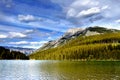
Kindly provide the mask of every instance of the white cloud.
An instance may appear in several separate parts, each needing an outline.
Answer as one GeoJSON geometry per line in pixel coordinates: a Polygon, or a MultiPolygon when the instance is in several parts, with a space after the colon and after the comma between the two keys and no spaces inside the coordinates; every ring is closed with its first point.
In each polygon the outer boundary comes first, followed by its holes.
{"type": "Polygon", "coordinates": [[[25,30],[24,34],[25,33],[26,34],[30,34],[35,32],[36,31],[32,29],[30,30],[25,30]]]}
{"type": "Polygon", "coordinates": [[[20,41],[18,42],[10,42],[9,44],[22,45],[27,45],[25,44],[34,45],[40,45],[46,43],[48,41],[42,41],[36,42],[38,41],[34,42],[24,41],[20,41]]]}
{"type": "Polygon", "coordinates": [[[99,4],[100,3],[96,0],[74,0],[74,1],[71,5],[72,7],[77,8],[81,6],[87,6],[85,5],[90,6],[95,6],[99,4]]]}
{"type": "Polygon", "coordinates": [[[94,7],[87,10],[84,10],[79,13],[78,14],[76,17],[86,16],[90,15],[97,14],[101,12],[101,9],[98,7],[94,7]]]}
{"type": "Polygon", "coordinates": [[[51,40],[53,38],[49,36],[48,39],[51,40]]]}
{"type": "Polygon", "coordinates": [[[69,21],[65,21],[65,20],[61,22],[61,20],[57,21],[56,19],[56,21],[51,19],[46,19],[45,21],[41,22],[31,22],[27,24],[27,26],[35,28],[36,27],[37,28],[41,28],[51,30],[63,32],[66,31],[64,28],[70,27],[70,22],[69,21]]]}
{"type": "Polygon", "coordinates": [[[38,42],[28,42],[32,45],[40,45],[46,43],[48,41],[42,41],[38,42]]]}
{"type": "MultiPolygon", "coordinates": [[[[97,23],[96,25],[99,25],[103,23],[106,24],[111,24],[109,23],[114,22],[115,19],[120,18],[119,13],[120,15],[120,9],[119,11],[120,3],[119,5],[120,1],[118,0],[69,0],[71,1],[66,0],[62,1],[58,0],[52,0],[53,2],[58,3],[58,4],[63,6],[62,9],[63,7],[63,12],[67,14],[66,15],[67,20],[74,24],[76,26],[88,26],[92,24],[97,23]],[[68,1],[68,3],[65,2],[68,1]]],[[[118,20],[117,22],[119,22],[118,20]]]]}
{"type": "Polygon", "coordinates": [[[109,6],[107,5],[105,6],[104,6],[100,9],[104,10],[109,8],[109,6]]]}
{"type": "Polygon", "coordinates": [[[101,7],[94,7],[87,9],[78,11],[74,8],[69,9],[67,13],[67,17],[69,18],[70,17],[76,17],[77,18],[87,16],[96,14],[100,13],[106,9],[108,8],[108,6],[105,6],[101,7]]]}
{"type": "Polygon", "coordinates": [[[18,20],[22,22],[28,22],[35,21],[37,19],[32,15],[18,15],[18,20]]]}
{"type": "Polygon", "coordinates": [[[25,32],[29,33],[35,31],[33,30],[26,30],[25,32]]]}
{"type": "Polygon", "coordinates": [[[26,41],[20,41],[18,42],[10,42],[9,44],[21,45],[23,45],[24,43],[24,45],[29,43],[26,41]]]}
{"type": "Polygon", "coordinates": [[[24,38],[28,36],[24,34],[19,32],[9,32],[9,37],[12,38],[24,38]]]}
{"type": "Polygon", "coordinates": [[[120,19],[119,19],[114,22],[119,23],[120,23],[120,19]]]}
{"type": "MultiPolygon", "coordinates": [[[[72,2],[72,5],[71,3],[69,7],[68,5],[67,14],[68,19],[69,17],[73,17],[80,16],[82,14],[83,15],[87,13],[85,12],[89,12],[90,14],[91,10],[93,13],[94,8],[90,9],[92,4],[92,8],[95,3],[97,6],[98,2],[94,1],[93,3],[91,0],[86,0],[82,1],[80,0],[76,0],[72,2]],[[86,5],[87,5],[87,6],[86,7],[86,5]]],[[[98,9],[97,8],[97,10],[98,10],[98,9]]]]}
{"type": "Polygon", "coordinates": [[[7,38],[7,35],[0,35],[0,38],[7,38]]]}
{"type": "MultiPolygon", "coordinates": [[[[24,26],[26,28],[30,27],[28,28],[35,28],[33,29],[38,28],[40,28],[52,30],[60,31],[61,28],[61,32],[67,31],[61,27],[63,26],[67,26],[65,27],[69,26],[70,22],[65,20],[61,23],[61,24],[59,24],[61,20],[55,20],[47,18],[37,16],[31,15],[28,14],[28,15],[21,14],[17,16],[8,16],[4,14],[1,14],[0,12],[0,17],[1,17],[0,21],[4,21],[10,23],[15,24],[19,26],[24,26]],[[31,18],[29,21],[29,17],[31,17],[31,18]],[[63,24],[65,25],[60,25],[63,24]]],[[[10,31],[7,32],[15,31],[14,32],[20,31],[24,31],[24,29],[25,28],[21,27],[12,26],[12,27],[12,29],[11,29],[4,27],[2,27],[4,25],[0,25],[0,30],[1,28],[1,27],[5,29],[10,31]],[[22,30],[18,30],[18,27],[20,29],[21,28],[22,30]],[[13,29],[14,27],[16,29],[13,29]]],[[[6,27],[11,27],[11,26],[8,26],[6,27]]]]}
{"type": "Polygon", "coordinates": [[[77,14],[76,13],[75,9],[71,8],[67,13],[67,17],[73,17],[77,14]]]}
{"type": "Polygon", "coordinates": [[[24,48],[29,48],[38,49],[41,47],[39,46],[34,46],[26,45],[28,46],[24,45],[26,46],[20,46],[24,48]]]}
{"type": "Polygon", "coordinates": [[[27,36],[26,32],[28,33],[29,31],[29,33],[33,30],[28,30],[24,31],[26,30],[24,28],[16,27],[12,26],[0,25],[0,30],[4,32],[2,32],[0,33],[0,35],[1,33],[0,38],[26,38],[27,36]],[[22,32],[17,32],[20,31],[22,32]]]}
{"type": "Polygon", "coordinates": [[[49,42],[47,41],[40,41],[36,42],[38,41],[34,42],[24,41],[21,41],[17,42],[10,42],[7,44],[14,45],[20,45],[18,46],[22,45],[23,47],[32,48],[36,48],[36,49],[41,47],[44,43],[49,42]]]}

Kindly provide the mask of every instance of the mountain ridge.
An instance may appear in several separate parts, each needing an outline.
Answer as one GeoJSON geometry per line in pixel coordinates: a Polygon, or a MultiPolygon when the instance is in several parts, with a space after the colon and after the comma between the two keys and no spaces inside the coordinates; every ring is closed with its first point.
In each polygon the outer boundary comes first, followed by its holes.
{"type": "Polygon", "coordinates": [[[77,37],[81,35],[85,36],[89,36],[102,34],[105,33],[117,32],[120,30],[114,29],[108,29],[103,27],[95,26],[93,27],[89,27],[84,29],[80,28],[74,28],[70,29],[66,32],[65,33],[65,34],[60,37],[60,38],[56,40],[50,41],[46,43],[41,47],[37,50],[39,51],[40,50],[44,50],[57,47],[64,44],[70,40],[77,37]]]}
{"type": "MultiPolygon", "coordinates": [[[[54,47],[44,50],[38,50],[32,54],[29,55],[30,59],[47,60],[86,60],[84,61],[89,60],[120,60],[120,30],[113,29],[109,29],[101,27],[90,27],[85,30],[81,32],[83,34],[78,35],[74,38],[72,38],[62,45],[60,45],[56,47],[52,48],[54,47]],[[86,36],[86,31],[87,33],[89,29],[89,31],[99,32],[99,34],[90,35],[86,36]]],[[[76,31],[75,35],[77,33],[76,31]]]]}
{"type": "Polygon", "coordinates": [[[19,47],[7,46],[2,46],[6,48],[6,49],[10,49],[12,51],[18,51],[25,54],[26,55],[28,55],[34,52],[36,50],[32,48],[27,48],[19,47]]]}

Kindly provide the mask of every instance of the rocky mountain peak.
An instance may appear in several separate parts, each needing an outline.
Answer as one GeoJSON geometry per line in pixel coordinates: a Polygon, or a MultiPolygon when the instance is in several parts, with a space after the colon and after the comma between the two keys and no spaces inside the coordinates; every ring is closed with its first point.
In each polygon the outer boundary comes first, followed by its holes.
{"type": "Polygon", "coordinates": [[[39,50],[46,50],[44,49],[54,48],[63,44],[65,44],[65,43],[73,38],[75,38],[81,35],[84,36],[89,36],[101,34],[106,33],[116,32],[120,30],[110,29],[109,29],[102,27],[96,26],[94,27],[89,27],[85,29],[79,28],[72,28],[65,32],[65,34],[58,39],[56,40],[50,41],[42,46],[39,50]]]}
{"type": "Polygon", "coordinates": [[[68,31],[64,34],[74,34],[79,31],[82,31],[84,29],[80,28],[72,28],[68,29],[68,31]]]}

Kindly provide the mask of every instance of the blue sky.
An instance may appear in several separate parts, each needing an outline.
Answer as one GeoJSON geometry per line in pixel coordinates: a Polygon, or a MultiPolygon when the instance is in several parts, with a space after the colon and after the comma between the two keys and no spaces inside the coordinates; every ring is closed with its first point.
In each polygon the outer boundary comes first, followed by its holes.
{"type": "Polygon", "coordinates": [[[120,0],[63,0],[65,1],[61,0],[0,0],[0,45],[3,46],[10,46],[23,47],[34,48],[38,48],[46,42],[50,40],[53,40],[58,38],[62,35],[70,28],[77,27],[84,28],[92,26],[103,26],[109,28],[111,28],[120,29],[120,9],[119,11],[120,5],[120,0]]]}

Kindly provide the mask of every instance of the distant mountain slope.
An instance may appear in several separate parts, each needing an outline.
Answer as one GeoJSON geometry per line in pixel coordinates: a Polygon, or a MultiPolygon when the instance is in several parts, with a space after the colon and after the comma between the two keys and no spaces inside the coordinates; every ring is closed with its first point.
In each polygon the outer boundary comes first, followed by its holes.
{"type": "Polygon", "coordinates": [[[66,43],[54,48],[50,48],[45,50],[40,50],[30,55],[30,58],[33,59],[42,59],[49,60],[47,59],[51,60],[49,59],[56,60],[120,60],[120,31],[118,30],[112,29],[108,29],[100,27],[90,27],[86,29],[79,32],[80,31],[77,31],[79,35],[75,36],[73,40],[70,36],[71,39],[66,42],[66,43]],[[90,33],[89,34],[88,36],[88,32],[89,32],[93,32],[92,34],[90,33]]]}
{"type": "Polygon", "coordinates": [[[13,47],[5,46],[4,47],[11,50],[12,51],[18,51],[27,55],[28,55],[34,52],[35,50],[36,49],[28,48],[17,47],[13,47]]]}
{"type": "Polygon", "coordinates": [[[119,32],[119,30],[113,29],[109,29],[101,27],[95,26],[96,27],[91,27],[84,29],[78,28],[74,28],[70,29],[60,38],[56,40],[50,41],[47,43],[46,43],[39,49],[37,50],[44,50],[57,47],[58,46],[65,44],[67,42],[72,39],[77,37],[81,35],[84,36],[88,36],[100,34],[107,33],[115,32],[119,32]]]}
{"type": "Polygon", "coordinates": [[[17,51],[10,51],[10,50],[0,46],[0,59],[29,59],[29,57],[22,53],[17,51]]]}

